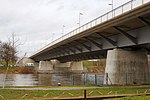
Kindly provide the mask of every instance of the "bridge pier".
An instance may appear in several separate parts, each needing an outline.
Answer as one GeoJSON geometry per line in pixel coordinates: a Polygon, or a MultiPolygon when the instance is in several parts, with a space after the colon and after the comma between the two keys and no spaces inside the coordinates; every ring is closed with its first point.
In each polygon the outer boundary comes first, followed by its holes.
{"type": "Polygon", "coordinates": [[[53,60],[49,61],[40,61],[39,64],[38,72],[41,73],[63,73],[70,72],[79,73],[83,72],[83,63],[81,62],[68,62],[62,63],[57,60],[53,60]]]}
{"type": "Polygon", "coordinates": [[[51,61],[40,61],[39,63],[39,67],[38,72],[41,73],[51,73],[52,70],[53,72],[53,65],[51,61]]]}
{"type": "Polygon", "coordinates": [[[148,63],[148,59],[146,51],[142,50],[131,51],[127,50],[119,49],[115,49],[113,50],[109,50],[107,54],[107,56],[105,72],[104,84],[144,84],[149,83],[149,78],[148,63]]]}
{"type": "Polygon", "coordinates": [[[57,60],[53,60],[52,62],[54,66],[54,72],[58,73],[56,72],[63,72],[61,73],[67,72],[71,72],[78,73],[83,72],[83,65],[81,61],[79,62],[68,62],[62,63],[57,60]]]}
{"type": "Polygon", "coordinates": [[[79,73],[83,72],[83,65],[82,61],[78,61],[80,62],[72,62],[70,66],[71,67],[71,71],[74,72],[79,72],[79,73]]]}

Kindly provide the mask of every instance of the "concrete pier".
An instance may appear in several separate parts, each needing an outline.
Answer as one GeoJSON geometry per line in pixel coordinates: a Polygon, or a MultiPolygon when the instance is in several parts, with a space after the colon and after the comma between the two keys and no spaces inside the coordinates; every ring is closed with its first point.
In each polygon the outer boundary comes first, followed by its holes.
{"type": "Polygon", "coordinates": [[[49,61],[40,61],[39,66],[38,72],[41,73],[62,73],[71,72],[78,73],[81,72],[79,73],[83,72],[83,66],[82,62],[70,62],[62,63],[57,60],[53,60],[49,61]]]}
{"type": "Polygon", "coordinates": [[[71,71],[74,72],[83,72],[83,65],[82,61],[78,62],[72,62],[70,66],[71,67],[71,71]]]}
{"type": "Polygon", "coordinates": [[[132,51],[120,49],[115,49],[113,50],[109,50],[107,54],[106,66],[105,71],[106,74],[104,80],[104,84],[142,84],[149,83],[149,78],[148,63],[148,59],[146,51],[142,50],[132,51]]]}
{"type": "Polygon", "coordinates": [[[38,72],[41,73],[51,73],[52,70],[53,72],[53,65],[51,61],[40,61],[39,63],[39,67],[38,72]]]}

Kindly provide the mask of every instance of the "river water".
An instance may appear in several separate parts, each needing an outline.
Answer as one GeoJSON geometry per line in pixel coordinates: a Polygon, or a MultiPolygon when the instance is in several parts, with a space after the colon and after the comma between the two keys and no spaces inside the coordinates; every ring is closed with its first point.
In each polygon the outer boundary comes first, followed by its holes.
{"type": "Polygon", "coordinates": [[[6,74],[0,74],[0,86],[4,86],[2,85],[9,86],[55,86],[59,83],[61,83],[61,85],[79,85],[86,84],[99,85],[103,84],[104,75],[102,74],[72,74],[68,73],[70,74],[35,74],[37,75],[33,74],[10,74],[4,75],[6,74]]]}

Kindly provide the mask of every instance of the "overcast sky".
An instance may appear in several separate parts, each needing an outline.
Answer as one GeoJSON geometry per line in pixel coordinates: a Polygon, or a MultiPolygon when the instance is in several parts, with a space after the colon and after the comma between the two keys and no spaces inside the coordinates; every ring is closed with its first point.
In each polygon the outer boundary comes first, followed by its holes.
{"type": "MultiPolygon", "coordinates": [[[[18,47],[19,52],[19,56],[21,56],[26,52],[30,55],[45,45],[51,42],[53,37],[53,40],[61,36],[62,32],[62,28],[64,24],[65,25],[64,30],[64,34],[78,27],[79,15],[79,13],[82,13],[81,20],[81,25],[86,23],[91,20],[107,12],[107,11],[111,10],[111,6],[107,4],[110,4],[112,0],[0,0],[0,40],[4,42],[8,41],[8,37],[10,37],[13,32],[15,33],[17,38],[19,38],[21,43],[25,43],[24,44],[18,47]]],[[[116,7],[130,0],[114,0],[114,6],[116,7]]]]}

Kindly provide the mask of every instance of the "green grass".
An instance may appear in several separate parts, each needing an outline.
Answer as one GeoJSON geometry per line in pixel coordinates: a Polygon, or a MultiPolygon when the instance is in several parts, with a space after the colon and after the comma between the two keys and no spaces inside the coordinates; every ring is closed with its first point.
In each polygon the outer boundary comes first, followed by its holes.
{"type": "MultiPolygon", "coordinates": [[[[72,87],[79,88],[82,90],[16,90],[8,89],[12,87],[10,87],[7,89],[0,89],[0,100],[13,100],[17,99],[34,100],[39,100],[43,98],[62,98],[83,97],[83,90],[82,88],[85,86],[74,86],[72,87]]],[[[146,93],[150,93],[150,88],[135,88],[137,87],[129,88],[122,88],[116,87],[118,88],[108,87],[100,87],[102,88],[91,89],[87,89],[87,97],[96,97],[109,95],[113,95],[128,94],[137,94],[137,92],[140,93],[145,93],[146,90],[146,93]]],[[[119,98],[119,100],[142,100],[143,96],[133,96],[135,97],[131,97],[119,98]]],[[[44,87],[44,86],[40,88],[70,88],[71,89],[71,86],[60,86],[62,87],[56,86],[57,87],[48,86],[44,87]]],[[[149,99],[150,97],[150,96],[144,96],[145,99],[149,99]]],[[[35,87],[36,86],[32,87],[32,88],[36,88],[35,87]]],[[[39,88],[40,87],[36,87],[37,88],[39,88]]],[[[21,88],[20,86],[19,88],[21,88]]],[[[24,88],[23,86],[22,88],[24,88]]],[[[30,88],[29,86],[28,88],[30,88]]]]}
{"type": "Polygon", "coordinates": [[[12,99],[10,100],[15,99],[19,99],[23,98],[27,100],[37,98],[35,99],[46,98],[55,98],[53,97],[57,98],[55,97],[59,98],[74,97],[79,97],[79,96],[81,97],[83,93],[83,91],[71,90],[66,91],[68,90],[45,90],[47,91],[41,90],[33,90],[35,91],[31,90],[12,90],[6,89],[8,90],[2,89],[4,90],[0,90],[0,99],[5,99],[3,100],[8,99],[12,99]],[[3,97],[5,98],[2,98],[3,97]]]}
{"type": "Polygon", "coordinates": [[[150,96],[134,96],[132,97],[126,97],[119,99],[122,100],[126,100],[124,99],[129,100],[150,100],[150,96]]]}
{"type": "Polygon", "coordinates": [[[150,96],[131,96],[129,97],[118,98],[108,99],[104,99],[107,100],[150,100],[150,96]]]}
{"type": "Polygon", "coordinates": [[[106,63],[106,59],[102,59],[98,61],[87,61],[89,60],[82,61],[83,63],[83,67],[87,68],[98,67],[99,66],[104,67],[106,63]]]}
{"type": "MultiPolygon", "coordinates": [[[[0,72],[2,73],[6,73],[7,67],[5,66],[1,67],[0,68],[0,72]]],[[[10,67],[9,65],[8,69],[8,73],[14,71],[12,70],[16,67],[10,67]]]]}

